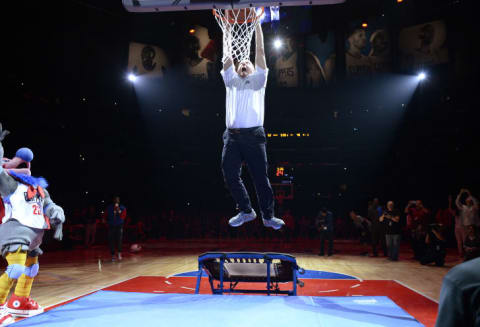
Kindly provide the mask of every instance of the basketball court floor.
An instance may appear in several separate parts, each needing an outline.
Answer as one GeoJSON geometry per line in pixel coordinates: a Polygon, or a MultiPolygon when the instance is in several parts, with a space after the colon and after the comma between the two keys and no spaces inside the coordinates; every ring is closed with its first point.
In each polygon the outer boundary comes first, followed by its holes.
{"type": "MultiPolygon", "coordinates": [[[[434,326],[442,278],[451,267],[460,262],[453,252],[447,256],[446,267],[423,266],[410,259],[411,254],[406,247],[402,249],[402,255],[399,262],[391,262],[383,257],[372,258],[358,255],[354,243],[336,243],[336,255],[320,257],[315,252],[317,244],[313,241],[302,243],[304,250],[298,251],[298,244],[291,247],[280,242],[249,243],[248,248],[241,248],[242,241],[166,241],[146,244],[140,253],[125,253],[122,262],[111,262],[109,252],[103,245],[87,250],[58,251],[46,253],[41,259],[41,271],[34,284],[32,295],[47,310],[43,314],[16,322],[17,326],[133,326],[139,323],[145,326],[174,325],[179,326],[236,326],[243,325],[284,326],[301,323],[306,326],[434,326]],[[199,296],[194,294],[199,254],[208,251],[249,251],[254,248],[259,252],[282,252],[294,255],[300,267],[307,271],[298,277],[306,284],[298,289],[298,297],[254,295],[211,295],[208,279],[203,277],[199,296]]],[[[242,288],[259,288],[258,284],[243,283],[242,288]]],[[[292,285],[281,285],[287,289],[292,285]]]]}

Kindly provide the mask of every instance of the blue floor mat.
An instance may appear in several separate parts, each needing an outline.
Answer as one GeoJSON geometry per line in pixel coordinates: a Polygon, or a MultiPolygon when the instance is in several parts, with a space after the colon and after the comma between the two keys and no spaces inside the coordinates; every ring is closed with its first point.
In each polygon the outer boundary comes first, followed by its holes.
{"type": "Polygon", "coordinates": [[[248,327],[252,326],[271,327],[313,326],[330,327],[387,326],[397,327],[424,326],[386,297],[373,297],[369,296],[355,297],[268,296],[240,295],[201,295],[179,294],[158,294],[106,291],[99,291],[44,313],[21,321],[12,326],[18,327],[25,326],[99,327],[154,326],[191,327],[195,326],[216,327],[248,327]]]}

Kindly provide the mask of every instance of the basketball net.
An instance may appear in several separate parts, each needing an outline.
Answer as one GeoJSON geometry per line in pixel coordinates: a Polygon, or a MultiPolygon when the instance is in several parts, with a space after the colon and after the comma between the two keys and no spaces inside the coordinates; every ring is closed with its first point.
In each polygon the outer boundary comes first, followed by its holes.
{"type": "Polygon", "coordinates": [[[256,12],[255,8],[243,8],[241,9],[213,9],[214,16],[223,33],[223,53],[222,62],[225,63],[230,57],[235,62],[241,62],[245,60],[250,60],[250,54],[251,42],[255,28],[260,22],[260,18],[264,12],[264,8],[259,9],[259,13],[256,12]]]}

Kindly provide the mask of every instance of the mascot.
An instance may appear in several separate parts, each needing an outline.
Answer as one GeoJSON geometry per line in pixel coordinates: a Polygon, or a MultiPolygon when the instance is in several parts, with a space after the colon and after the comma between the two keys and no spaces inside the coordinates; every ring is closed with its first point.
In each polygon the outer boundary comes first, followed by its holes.
{"type": "Polygon", "coordinates": [[[6,259],[8,265],[5,272],[0,276],[0,326],[5,326],[14,322],[13,316],[28,317],[43,312],[43,308],[35,301],[29,297],[33,281],[39,270],[38,256],[42,254],[40,247],[45,229],[55,228],[54,239],[62,240],[62,226],[65,220],[63,209],[54,203],[46,189],[47,183],[44,178],[31,176],[30,168],[33,157],[32,151],[27,148],[20,148],[13,159],[4,158],[4,151],[2,142],[9,132],[3,129],[0,123],[0,195],[3,201],[3,211],[2,224],[0,224],[0,248],[2,256],[6,259]],[[16,285],[13,293],[7,303],[7,298],[15,281],[16,285]]]}

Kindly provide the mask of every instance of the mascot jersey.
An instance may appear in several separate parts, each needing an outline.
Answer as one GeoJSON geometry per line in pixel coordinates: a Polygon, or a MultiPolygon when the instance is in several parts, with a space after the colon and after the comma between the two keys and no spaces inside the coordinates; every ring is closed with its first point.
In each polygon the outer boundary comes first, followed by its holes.
{"type": "Polygon", "coordinates": [[[39,185],[36,189],[35,187],[19,183],[17,188],[14,193],[9,196],[4,198],[5,214],[4,218],[2,219],[2,223],[4,223],[10,219],[16,219],[23,225],[34,228],[41,229],[49,229],[50,225],[48,219],[44,215],[43,209],[45,196],[42,188],[39,185]]]}

